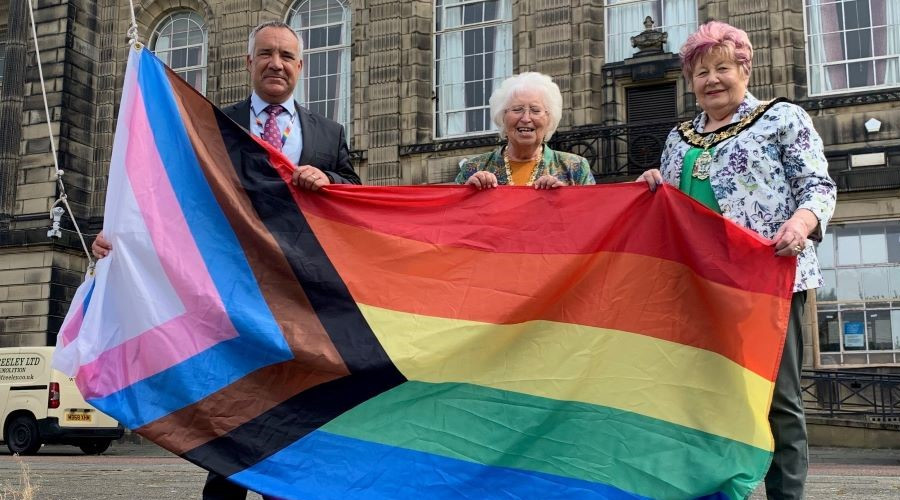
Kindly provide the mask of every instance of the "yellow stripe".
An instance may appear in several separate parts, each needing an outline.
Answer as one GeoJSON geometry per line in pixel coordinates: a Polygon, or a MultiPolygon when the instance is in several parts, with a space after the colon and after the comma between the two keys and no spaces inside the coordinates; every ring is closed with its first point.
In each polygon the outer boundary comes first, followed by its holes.
{"type": "Polygon", "coordinates": [[[767,418],[773,383],[722,356],[705,350],[629,332],[547,321],[534,321],[509,325],[500,325],[411,314],[360,304],[360,309],[394,363],[408,379],[431,383],[452,382],[467,383],[560,400],[578,401],[625,410],[739,441],[766,450],[774,449],[767,418]]]}

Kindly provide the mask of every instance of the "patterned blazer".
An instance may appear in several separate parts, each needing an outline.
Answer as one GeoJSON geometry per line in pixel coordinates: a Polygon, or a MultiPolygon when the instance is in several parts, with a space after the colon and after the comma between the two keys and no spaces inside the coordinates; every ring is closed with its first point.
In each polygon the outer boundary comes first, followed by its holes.
{"type": "MultiPolygon", "coordinates": [[[[836,185],[829,176],[822,142],[806,112],[802,108],[788,102],[777,102],[748,127],[736,135],[714,146],[712,150],[713,161],[710,167],[710,182],[723,216],[768,238],[772,238],[780,227],[799,208],[809,209],[819,220],[819,230],[810,237],[819,241],[834,211],[836,202],[836,185]]],[[[666,183],[678,187],[685,154],[691,147],[676,127],[669,134],[661,159],[661,173],[666,183]]],[[[799,256],[794,292],[820,287],[824,285],[813,244],[809,244],[799,256]]],[[[761,102],[748,92],[732,119],[733,123],[750,114],[761,102]]],[[[704,135],[705,112],[693,120],[694,130],[704,135]]]]}
{"type": "MultiPolygon", "coordinates": [[[[545,145],[541,161],[541,171],[539,176],[547,174],[554,176],[570,185],[590,185],[596,183],[587,160],[580,156],[574,154],[555,151],[545,145]]],[[[495,174],[500,185],[507,185],[508,181],[505,163],[503,157],[503,151],[504,145],[496,150],[473,157],[464,162],[455,180],[456,184],[464,184],[470,176],[479,171],[485,171],[495,174]]]]}

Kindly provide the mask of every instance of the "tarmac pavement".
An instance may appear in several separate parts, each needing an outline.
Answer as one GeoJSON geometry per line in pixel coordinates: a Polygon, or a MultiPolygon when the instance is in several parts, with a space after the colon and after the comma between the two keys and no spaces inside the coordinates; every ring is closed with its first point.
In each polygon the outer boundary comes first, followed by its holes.
{"type": "MultiPolygon", "coordinates": [[[[123,499],[172,500],[186,498],[199,498],[206,475],[204,470],[151,444],[115,443],[107,452],[99,456],[86,456],[72,446],[45,446],[37,455],[28,457],[12,457],[3,445],[0,451],[0,500],[70,500],[123,499]],[[30,497],[24,494],[29,483],[34,490],[30,497]]],[[[810,473],[807,485],[807,500],[849,499],[856,500],[900,500],[900,450],[875,450],[840,448],[812,448],[810,473]]],[[[762,486],[752,495],[751,500],[765,499],[764,491],[762,486]]],[[[251,494],[249,500],[260,500],[259,495],[251,494]]]]}

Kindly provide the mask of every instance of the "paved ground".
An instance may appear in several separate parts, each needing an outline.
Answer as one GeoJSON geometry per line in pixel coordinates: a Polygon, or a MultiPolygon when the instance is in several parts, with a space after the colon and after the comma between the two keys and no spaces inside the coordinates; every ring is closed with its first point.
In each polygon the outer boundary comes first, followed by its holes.
{"type": "MultiPolygon", "coordinates": [[[[76,447],[62,446],[45,446],[36,457],[11,457],[4,445],[0,453],[0,500],[64,500],[123,499],[170,500],[199,497],[205,477],[205,471],[153,445],[115,444],[102,456],[84,456],[76,447]],[[32,495],[23,494],[26,489],[26,478],[33,489],[32,495]]],[[[900,496],[900,450],[869,450],[826,448],[813,448],[807,499],[812,500],[849,499],[870,500],[897,500],[900,496]]],[[[764,499],[764,494],[759,489],[751,499],[764,499]]],[[[250,495],[251,500],[259,500],[259,495],[250,495]]]]}

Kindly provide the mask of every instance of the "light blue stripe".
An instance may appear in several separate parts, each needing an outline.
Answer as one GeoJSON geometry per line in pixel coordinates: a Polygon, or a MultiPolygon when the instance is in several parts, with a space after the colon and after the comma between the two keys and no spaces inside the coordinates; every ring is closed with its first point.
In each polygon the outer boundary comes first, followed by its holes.
{"type": "Polygon", "coordinates": [[[349,438],[321,431],[316,431],[252,467],[231,476],[232,480],[265,494],[288,498],[331,499],[339,500],[358,499],[513,499],[639,499],[646,498],[607,485],[531,471],[491,466],[349,438]]]}
{"type": "Polygon", "coordinates": [[[277,323],[264,299],[240,244],[205,178],[195,154],[173,94],[173,90],[161,62],[145,49],[141,56],[138,81],[156,146],[172,187],[198,249],[238,337],[218,344],[160,373],[103,398],[90,400],[96,407],[112,415],[129,428],[137,428],[206,397],[259,368],[292,358],[292,354],[277,323]]]}

